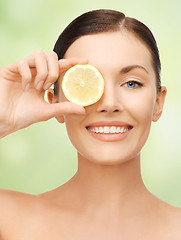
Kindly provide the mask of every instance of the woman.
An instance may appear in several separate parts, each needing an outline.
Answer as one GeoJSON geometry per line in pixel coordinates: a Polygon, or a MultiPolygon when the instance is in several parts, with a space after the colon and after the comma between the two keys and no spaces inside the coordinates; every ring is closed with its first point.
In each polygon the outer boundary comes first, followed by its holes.
{"type": "Polygon", "coordinates": [[[135,19],[125,17],[123,13],[107,10],[99,10],[86,13],[74,20],[64,31],[60,36],[55,45],[54,52],[44,53],[40,51],[33,53],[24,60],[2,68],[0,73],[1,109],[0,121],[1,125],[1,137],[40,121],[45,121],[55,116],[60,123],[65,123],[69,137],[78,154],[78,170],[71,180],[56,189],[36,196],[12,191],[0,190],[0,227],[1,239],[6,240],[52,239],[56,240],[65,239],[140,239],[180,239],[181,232],[179,226],[181,219],[181,213],[180,209],[169,205],[156,197],[147,190],[142,180],[140,170],[140,152],[148,137],[152,121],[156,122],[160,118],[163,108],[166,91],[166,87],[160,85],[160,58],[155,40],[149,29],[143,24],[135,19]],[[90,63],[99,69],[105,79],[105,87],[103,97],[96,103],[84,108],[68,102],[64,96],[60,87],[61,80],[65,71],[77,63],[90,63]],[[49,104],[44,101],[44,91],[48,89],[49,104]],[[110,133],[111,129],[115,130],[122,129],[122,133],[110,133]],[[55,82],[55,90],[49,89],[55,82]]]}

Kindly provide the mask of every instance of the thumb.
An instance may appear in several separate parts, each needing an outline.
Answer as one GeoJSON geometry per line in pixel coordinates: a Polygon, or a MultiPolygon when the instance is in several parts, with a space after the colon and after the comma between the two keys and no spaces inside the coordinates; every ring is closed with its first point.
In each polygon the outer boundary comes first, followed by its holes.
{"type": "Polygon", "coordinates": [[[79,105],[69,102],[62,102],[58,103],[54,103],[52,104],[46,103],[46,106],[43,112],[42,113],[42,120],[45,121],[50,119],[54,117],[60,117],[61,115],[72,114],[77,114],[84,115],[85,113],[85,108],[79,105]]]}

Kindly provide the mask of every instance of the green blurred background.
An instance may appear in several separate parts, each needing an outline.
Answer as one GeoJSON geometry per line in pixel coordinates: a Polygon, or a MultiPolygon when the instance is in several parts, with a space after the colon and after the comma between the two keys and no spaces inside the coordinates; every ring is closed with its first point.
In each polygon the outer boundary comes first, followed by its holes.
{"type": "MultiPolygon", "coordinates": [[[[162,116],[159,122],[153,124],[151,134],[142,153],[142,174],[145,184],[150,191],[161,199],[176,206],[181,206],[181,121],[181,75],[179,71],[181,62],[181,16],[180,12],[181,6],[181,0],[175,0],[170,1],[160,0],[154,0],[150,1],[142,0],[133,1],[123,0],[114,0],[110,1],[106,0],[93,0],[89,1],[75,0],[0,0],[0,67],[15,61],[20,60],[36,50],[50,51],[59,35],[66,25],[76,17],[86,11],[101,8],[109,8],[122,11],[128,16],[137,18],[145,23],[153,32],[157,40],[160,51],[162,63],[162,79],[163,85],[167,85],[168,91],[165,108],[162,116]]],[[[66,134],[65,127],[57,123],[55,118],[47,122],[36,124],[26,129],[12,134],[8,136],[0,141],[0,188],[11,189],[35,194],[50,190],[64,183],[74,175],[77,169],[76,151],[72,147],[66,134]]]]}

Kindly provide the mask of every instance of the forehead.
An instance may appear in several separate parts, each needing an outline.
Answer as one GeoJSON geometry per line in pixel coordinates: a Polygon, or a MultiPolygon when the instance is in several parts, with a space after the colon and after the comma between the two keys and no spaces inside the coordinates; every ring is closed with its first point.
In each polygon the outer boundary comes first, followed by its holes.
{"type": "Polygon", "coordinates": [[[64,57],[65,58],[70,58],[74,57],[83,58],[87,58],[90,64],[94,65],[102,70],[101,68],[103,67],[107,69],[111,69],[119,67],[124,67],[130,65],[140,65],[147,69],[150,75],[154,75],[152,64],[151,57],[149,50],[145,44],[131,33],[125,30],[120,31],[101,33],[83,36],[79,38],[74,42],[72,44],[68,49],[64,57]]]}

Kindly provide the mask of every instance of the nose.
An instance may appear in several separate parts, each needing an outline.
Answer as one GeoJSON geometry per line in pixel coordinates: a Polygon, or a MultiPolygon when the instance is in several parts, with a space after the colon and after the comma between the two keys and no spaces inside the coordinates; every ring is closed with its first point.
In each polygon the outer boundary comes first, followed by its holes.
{"type": "Polygon", "coordinates": [[[98,101],[97,106],[97,111],[100,112],[105,112],[109,113],[118,112],[122,111],[122,106],[119,97],[118,98],[117,88],[111,84],[105,84],[104,92],[100,100],[98,101]]]}

